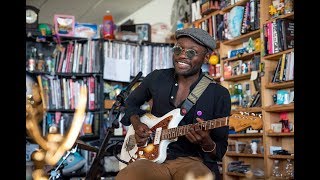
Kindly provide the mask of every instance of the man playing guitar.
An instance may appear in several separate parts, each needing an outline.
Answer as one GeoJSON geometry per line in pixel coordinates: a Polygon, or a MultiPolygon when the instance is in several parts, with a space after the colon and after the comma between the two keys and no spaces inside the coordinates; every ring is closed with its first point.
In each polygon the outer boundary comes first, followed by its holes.
{"type": "MultiPolygon", "coordinates": [[[[186,28],[188,29],[177,30],[175,36],[177,41],[173,49],[173,64],[174,68],[156,70],[147,75],[142,82],[129,96],[125,102],[125,115],[120,122],[125,125],[132,125],[135,132],[134,136],[137,147],[143,147],[153,133],[147,125],[139,120],[146,112],[140,109],[141,104],[152,99],[153,103],[151,113],[156,117],[160,117],[177,108],[181,108],[187,97],[204,75],[201,69],[202,64],[207,63],[213,50],[216,48],[215,41],[206,31],[196,28],[186,28]]],[[[183,136],[178,137],[177,141],[170,143],[166,150],[166,158],[163,162],[158,163],[145,159],[140,159],[130,163],[117,174],[116,180],[162,180],[207,179],[220,179],[217,162],[221,161],[227,149],[228,143],[228,126],[223,126],[213,129],[204,129],[195,125],[190,125],[183,136]]],[[[230,116],[231,104],[230,95],[227,89],[216,83],[210,83],[195,104],[187,112],[179,123],[178,127],[230,116]]]]}

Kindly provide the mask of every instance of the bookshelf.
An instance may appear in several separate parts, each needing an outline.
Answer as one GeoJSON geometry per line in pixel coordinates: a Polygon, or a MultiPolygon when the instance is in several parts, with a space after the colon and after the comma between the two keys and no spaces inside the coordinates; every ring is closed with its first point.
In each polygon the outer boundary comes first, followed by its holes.
{"type": "MultiPolygon", "coordinates": [[[[273,94],[275,94],[280,90],[294,90],[294,79],[288,81],[272,82],[272,78],[276,69],[277,64],[280,58],[287,54],[294,53],[294,48],[293,46],[287,49],[283,49],[278,52],[272,53],[264,53],[264,55],[261,59],[265,66],[265,74],[262,78],[261,82],[262,86],[262,93],[263,109],[262,113],[264,122],[264,133],[265,161],[265,178],[272,178],[272,168],[274,160],[279,160],[280,162],[281,173],[284,174],[285,163],[288,158],[294,160],[294,128],[289,132],[270,132],[271,125],[279,122],[281,115],[286,114],[290,124],[294,124],[294,102],[287,104],[282,104],[280,105],[275,103],[272,98],[273,94]],[[292,154],[290,155],[272,155],[270,152],[270,146],[278,146],[292,154]]],[[[266,24],[283,20],[285,19],[294,20],[294,12],[291,12],[274,17],[269,14],[269,10],[267,7],[272,4],[272,0],[264,0],[260,2],[262,2],[264,6],[261,11],[261,23],[260,25],[262,29],[266,24]]],[[[261,39],[263,43],[266,39],[261,39]]],[[[281,29],[283,33],[283,26],[281,29]]],[[[280,44],[281,47],[281,41],[280,44]]]]}
{"type": "MultiPolygon", "coordinates": [[[[85,115],[85,123],[89,125],[84,125],[79,135],[79,139],[87,143],[98,141],[104,138],[103,127],[103,115],[105,111],[103,101],[103,60],[101,56],[101,39],[90,39],[66,37],[61,37],[61,44],[57,44],[52,37],[47,37],[45,42],[39,42],[33,37],[26,37],[26,75],[30,76],[36,79],[40,76],[44,97],[42,101],[45,105],[43,118],[40,125],[41,134],[44,138],[50,133],[54,133],[52,126],[57,127],[55,132],[66,135],[70,127],[78,100],[79,94],[78,94],[80,86],[86,85],[88,90],[87,99],[87,105],[85,115]],[[33,68],[30,69],[29,61],[33,49],[35,52],[33,58],[35,61],[33,68]],[[44,60],[44,64],[41,67],[38,63],[44,60]],[[84,53],[86,51],[91,53],[84,53]]],[[[91,160],[84,155],[90,153],[81,149],[81,153],[87,160],[87,165],[89,165],[91,160]]],[[[26,140],[31,140],[27,136],[26,140]]]]}
{"type": "MultiPolygon", "coordinates": [[[[261,96],[261,105],[254,107],[237,107],[232,109],[231,114],[243,112],[262,114],[263,122],[263,130],[257,133],[243,133],[229,134],[229,140],[234,141],[245,141],[249,142],[254,139],[261,139],[260,146],[264,150],[257,155],[243,153],[227,152],[223,159],[223,179],[233,180],[244,179],[249,179],[253,177],[248,177],[242,173],[232,172],[228,172],[228,164],[233,161],[243,161],[247,164],[250,164],[251,168],[264,170],[264,176],[254,177],[257,179],[272,179],[272,166],[275,159],[279,159],[283,170],[284,168],[286,159],[294,159],[294,156],[286,155],[270,155],[270,146],[280,146],[294,155],[294,102],[287,104],[276,104],[273,96],[280,90],[294,91],[294,80],[292,76],[288,79],[275,82],[271,81],[275,72],[280,58],[287,56],[291,53],[294,58],[294,48],[292,42],[288,40],[288,47],[284,49],[284,40],[278,42],[281,47],[273,52],[268,52],[268,43],[270,43],[265,35],[265,26],[267,23],[279,21],[280,24],[285,19],[294,20],[294,11],[288,12],[272,17],[269,12],[269,6],[272,5],[272,0],[260,0],[259,13],[259,28],[240,35],[231,39],[221,39],[218,31],[216,35],[219,46],[217,50],[220,57],[221,75],[220,83],[227,88],[236,84],[240,84],[249,83],[251,95],[256,93],[255,85],[251,79],[253,74],[251,72],[232,75],[224,73],[228,72],[224,65],[242,60],[242,62],[248,62],[255,56],[259,56],[259,61],[255,70],[259,72],[258,76],[260,79],[259,85],[261,96]],[[242,48],[244,43],[250,39],[248,38],[260,40],[261,48],[256,51],[245,53],[232,57],[228,57],[228,51],[242,48]],[[292,126],[291,132],[271,132],[271,124],[279,123],[280,117],[285,114],[292,126]]],[[[195,27],[204,29],[211,33],[210,28],[206,29],[206,24],[209,25],[208,20],[213,16],[223,15],[229,12],[236,6],[246,6],[247,2],[252,2],[249,0],[242,0],[234,2],[236,4],[229,4],[218,11],[213,12],[200,19],[195,20],[192,24],[195,27]]],[[[276,38],[284,37],[283,33],[282,35],[276,38]]],[[[224,2],[230,3],[228,0],[224,2]]],[[[273,45],[277,43],[272,42],[273,45]]]]}

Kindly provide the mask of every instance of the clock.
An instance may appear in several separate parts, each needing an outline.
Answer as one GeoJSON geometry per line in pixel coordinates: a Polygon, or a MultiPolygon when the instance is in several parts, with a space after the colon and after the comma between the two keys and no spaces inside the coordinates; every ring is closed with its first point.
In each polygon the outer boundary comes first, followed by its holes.
{"type": "Polygon", "coordinates": [[[38,27],[39,11],[39,9],[33,6],[26,6],[26,29],[37,29],[38,27]]]}

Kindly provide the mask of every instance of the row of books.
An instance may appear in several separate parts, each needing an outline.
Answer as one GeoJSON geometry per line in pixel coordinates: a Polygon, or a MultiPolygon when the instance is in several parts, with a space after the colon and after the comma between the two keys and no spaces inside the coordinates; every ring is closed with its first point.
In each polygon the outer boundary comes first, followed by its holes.
{"type": "Polygon", "coordinates": [[[70,73],[87,73],[100,72],[101,70],[100,63],[101,59],[100,56],[99,43],[98,41],[94,41],[89,39],[86,43],[82,43],[75,41],[71,41],[66,45],[61,45],[61,46],[55,55],[53,61],[55,69],[55,72],[70,73]]]}
{"type": "Polygon", "coordinates": [[[294,51],[291,52],[286,54],[283,54],[278,61],[277,65],[272,78],[271,82],[280,82],[294,80],[294,51]]]}
{"type": "Polygon", "coordinates": [[[206,31],[211,35],[217,40],[227,40],[232,39],[246,33],[259,29],[260,9],[260,0],[249,0],[245,6],[236,6],[232,8],[230,12],[224,13],[223,15],[219,14],[213,15],[211,17],[204,20],[198,24],[194,25],[198,28],[200,28],[206,31]]]}
{"type": "Polygon", "coordinates": [[[56,76],[46,75],[41,76],[39,84],[42,84],[43,94],[44,98],[43,103],[47,110],[57,110],[61,109],[68,110],[72,110],[77,109],[77,105],[79,100],[80,94],[80,86],[87,86],[88,94],[87,109],[94,110],[100,107],[100,106],[97,100],[100,93],[100,88],[98,88],[98,82],[97,78],[92,76],[90,77],[84,77],[81,79],[77,79],[57,78],[56,76]]]}
{"type": "Polygon", "coordinates": [[[223,15],[217,14],[218,15],[213,15],[209,18],[203,21],[197,25],[197,29],[198,28],[202,29],[206,31],[216,40],[223,40],[223,29],[224,25],[223,19],[223,15]]]}
{"type": "Polygon", "coordinates": [[[247,2],[245,6],[243,18],[241,29],[241,34],[245,34],[245,33],[259,29],[260,19],[260,0],[251,0],[247,2]]]}
{"type": "Polygon", "coordinates": [[[32,52],[34,53],[30,55],[27,61],[27,65],[26,70],[30,72],[37,71],[44,72],[49,74],[64,73],[97,73],[101,72],[101,62],[99,46],[99,42],[97,41],[87,40],[89,41],[83,42],[71,41],[67,44],[61,44],[56,46],[55,48],[39,47],[27,46],[27,51],[35,51],[39,53],[32,52]]]}
{"type": "Polygon", "coordinates": [[[123,43],[119,42],[105,41],[104,44],[104,59],[108,58],[126,60],[130,61],[130,76],[135,76],[138,72],[142,72],[144,77],[152,71],[156,69],[161,69],[173,67],[172,60],[172,46],[168,44],[169,45],[147,45],[131,44],[123,42],[123,43]]]}
{"type": "Polygon", "coordinates": [[[289,49],[294,48],[294,24],[293,20],[287,19],[277,19],[275,20],[267,23],[263,25],[263,27],[264,43],[263,43],[265,51],[265,55],[272,54],[289,49]]]}

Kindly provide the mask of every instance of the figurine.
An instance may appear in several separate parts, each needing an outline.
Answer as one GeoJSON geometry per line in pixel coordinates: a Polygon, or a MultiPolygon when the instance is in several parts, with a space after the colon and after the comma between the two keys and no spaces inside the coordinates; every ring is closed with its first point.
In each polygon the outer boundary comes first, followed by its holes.
{"type": "Polygon", "coordinates": [[[253,41],[251,37],[250,37],[248,41],[248,44],[246,49],[248,53],[250,53],[254,51],[255,49],[253,41]]]}

